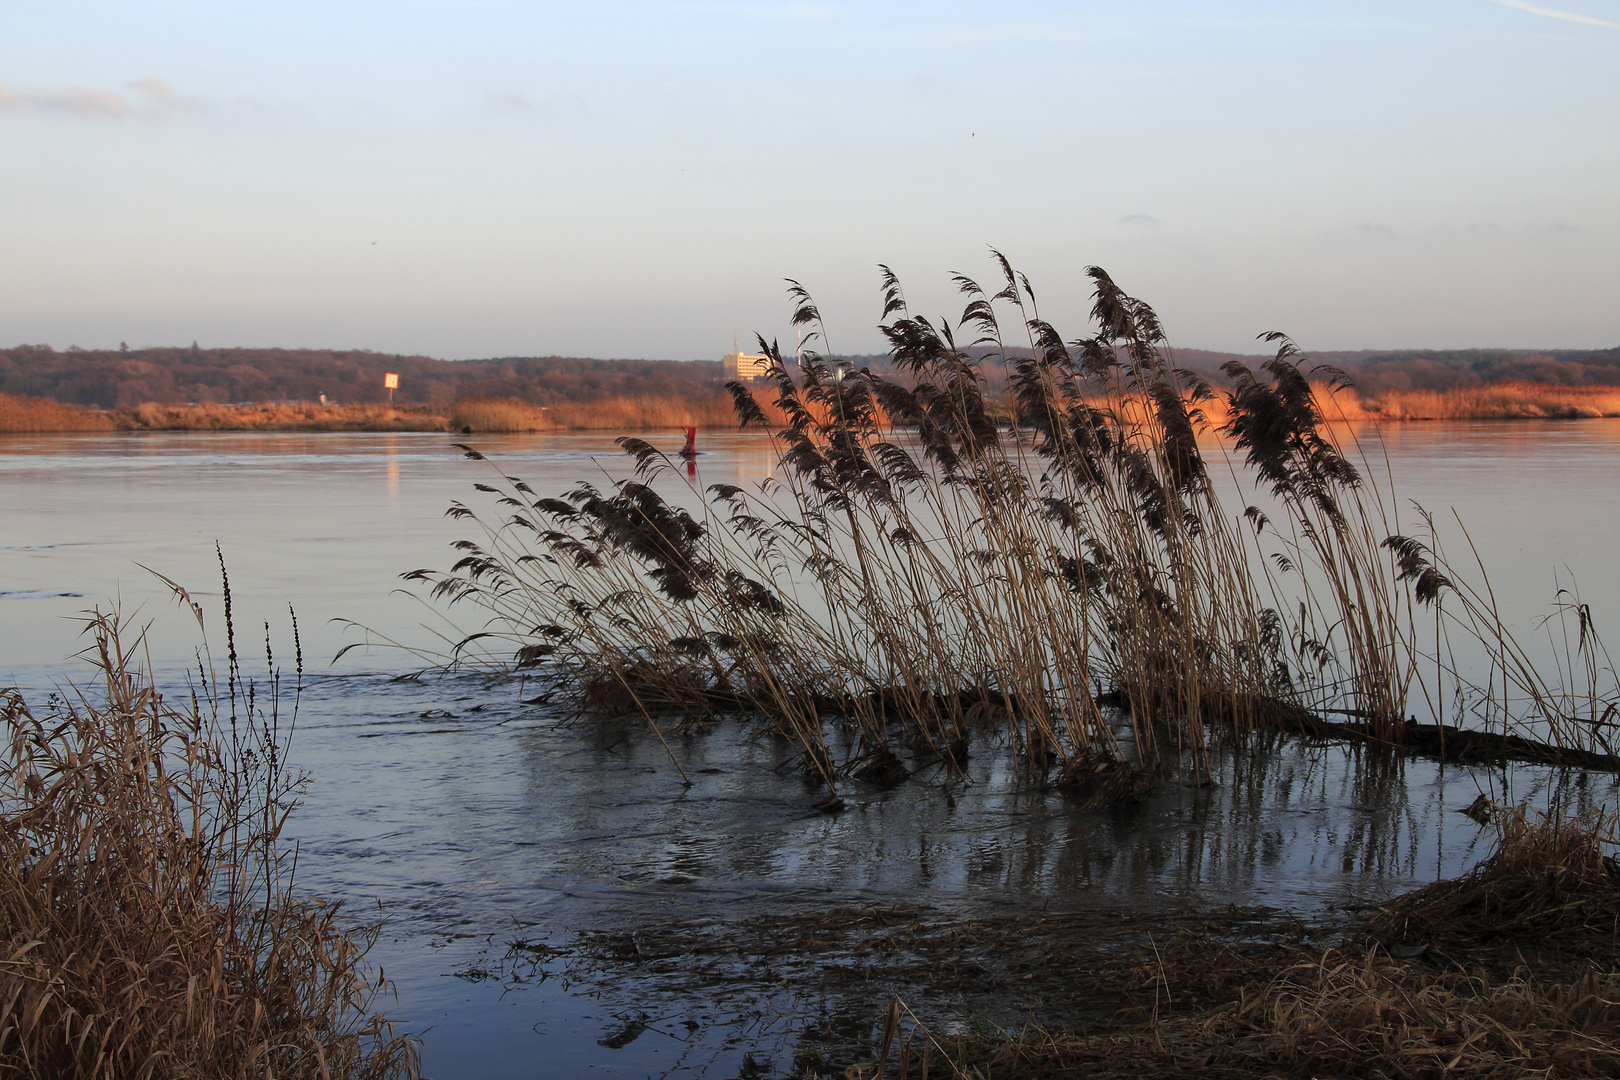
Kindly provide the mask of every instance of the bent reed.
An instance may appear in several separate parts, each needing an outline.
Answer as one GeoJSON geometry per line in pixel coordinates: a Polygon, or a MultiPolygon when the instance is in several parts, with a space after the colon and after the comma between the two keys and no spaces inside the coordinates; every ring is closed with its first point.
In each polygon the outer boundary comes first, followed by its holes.
{"type": "Polygon", "coordinates": [[[141,636],[112,614],[96,613],[89,622],[100,687],[53,697],[37,715],[15,689],[0,691],[0,725],[5,737],[0,796],[0,1077],[106,1078],[410,1078],[418,1075],[419,1048],[372,1009],[390,986],[362,963],[374,932],[353,929],[335,905],[294,894],[291,859],[277,842],[302,781],[287,768],[279,674],[272,668],[267,693],[242,677],[233,646],[223,691],[204,662],[189,701],[172,704],[135,665],[141,636]]]}
{"type": "MultiPolygon", "coordinates": [[[[882,377],[815,352],[826,331],[810,295],[795,283],[793,325],[808,332],[797,371],[766,340],[778,475],[750,489],[719,483],[697,493],[649,442],[620,438],[635,474],[605,490],[584,482],[557,497],[541,497],[517,476],[475,486],[507,508],[449,571],[410,571],[438,599],[481,607],[486,628],[454,644],[456,663],[479,657],[555,673],[585,711],[679,721],[736,713],[800,741],[805,766],[835,788],[839,775],[896,780],[908,772],[902,753],[960,772],[971,736],[982,731],[1011,739],[1031,777],[1088,783],[1184,765],[1194,783],[1207,776],[1209,731],[1279,727],[1346,732],[1391,746],[1411,741],[1414,708],[1424,707],[1439,733],[1489,730],[1612,758],[1613,674],[1584,605],[1570,599],[1559,614],[1580,624],[1568,664],[1546,678],[1504,627],[1487,585],[1471,586],[1446,560],[1429,517],[1409,536],[1337,404],[1344,373],[1309,363],[1286,335],[1263,334],[1278,350],[1258,371],[1230,362],[1224,392],[1178,365],[1157,314],[1092,267],[1094,333],[1069,343],[1040,315],[1032,287],[997,253],[998,290],[954,276],[967,305],[956,329],[911,313],[897,277],[883,268],[884,325],[896,376],[882,377]],[[1489,654],[1489,677],[1477,686],[1450,659],[1456,633],[1470,634],[1489,654]],[[1257,492],[1239,514],[1222,505],[1226,478],[1257,492]]],[[[742,426],[772,426],[753,386],[729,384],[742,426]]],[[[451,515],[480,521],[460,502],[451,515]]]]}

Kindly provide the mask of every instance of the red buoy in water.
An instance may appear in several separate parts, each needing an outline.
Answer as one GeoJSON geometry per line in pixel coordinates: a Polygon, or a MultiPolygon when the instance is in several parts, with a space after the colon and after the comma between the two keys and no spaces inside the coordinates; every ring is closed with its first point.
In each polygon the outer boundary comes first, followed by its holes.
{"type": "Polygon", "coordinates": [[[679,455],[686,458],[691,458],[697,456],[698,452],[695,446],[696,427],[685,427],[686,443],[679,455]]]}

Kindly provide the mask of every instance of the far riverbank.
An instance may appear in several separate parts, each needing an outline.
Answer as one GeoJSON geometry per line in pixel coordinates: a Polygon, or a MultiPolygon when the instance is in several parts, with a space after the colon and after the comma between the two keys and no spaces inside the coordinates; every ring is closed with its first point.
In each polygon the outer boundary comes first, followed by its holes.
{"type": "Polygon", "coordinates": [[[614,396],[592,401],[561,403],[547,407],[507,398],[461,398],[447,406],[293,402],[237,404],[142,404],[131,408],[94,409],[37,398],[0,394],[0,434],[132,431],[337,431],[507,433],[583,430],[639,430],[691,426],[728,426],[736,423],[729,399],[722,397],[689,399],[650,396],[614,396]]]}
{"type": "MultiPolygon", "coordinates": [[[[118,431],[314,431],[445,432],[470,434],[608,430],[624,432],[696,426],[707,429],[733,426],[737,420],[727,395],[619,395],[541,406],[515,398],[463,397],[445,406],[369,403],[272,402],[237,404],[144,404],[122,409],[95,409],[48,400],[0,393],[0,434],[118,431]]],[[[1332,394],[1324,384],[1316,388],[1325,415],[1350,421],[1402,421],[1620,418],[1620,386],[1573,386],[1524,382],[1504,382],[1443,390],[1392,390],[1364,396],[1349,389],[1332,394]]],[[[1207,417],[1218,422],[1222,410],[1220,399],[1203,405],[1207,417]]],[[[769,411],[769,395],[762,386],[755,395],[769,411]]]]}

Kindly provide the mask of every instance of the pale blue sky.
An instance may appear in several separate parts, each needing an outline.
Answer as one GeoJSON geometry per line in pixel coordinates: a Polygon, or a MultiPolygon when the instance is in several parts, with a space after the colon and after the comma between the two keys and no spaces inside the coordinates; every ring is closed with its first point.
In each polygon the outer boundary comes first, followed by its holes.
{"type": "Polygon", "coordinates": [[[1256,332],[1284,328],[1308,348],[1516,346],[1587,347],[1620,345],[1620,0],[1251,3],[889,4],[795,3],[88,3],[0,1],[0,341],[95,347],[181,343],[356,347],[454,357],[525,354],[715,358],[757,329],[790,338],[781,278],[798,277],[819,299],[838,351],[877,350],[877,261],[893,264],[921,309],[958,313],[948,271],[991,275],[986,246],[1001,247],[1033,280],[1048,314],[1070,338],[1084,333],[1085,265],[1098,262],[1161,312],[1177,345],[1251,351],[1256,332]]]}

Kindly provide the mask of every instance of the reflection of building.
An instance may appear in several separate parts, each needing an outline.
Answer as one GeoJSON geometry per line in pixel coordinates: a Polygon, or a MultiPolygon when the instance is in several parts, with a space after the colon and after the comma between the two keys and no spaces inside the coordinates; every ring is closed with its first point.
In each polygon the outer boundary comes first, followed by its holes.
{"type": "Polygon", "coordinates": [[[769,358],[763,354],[745,354],[738,351],[722,357],[726,377],[744,380],[756,378],[766,375],[769,367],[769,358]]]}

